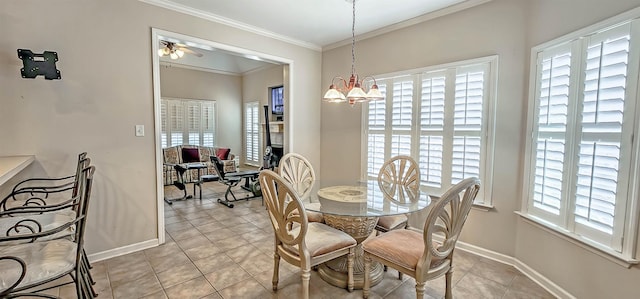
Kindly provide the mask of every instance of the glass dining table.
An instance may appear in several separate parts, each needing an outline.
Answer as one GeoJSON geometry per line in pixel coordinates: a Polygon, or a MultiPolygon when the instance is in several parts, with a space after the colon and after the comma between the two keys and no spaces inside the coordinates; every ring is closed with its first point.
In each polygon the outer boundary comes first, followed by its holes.
{"type": "MultiPolygon", "coordinates": [[[[364,269],[363,252],[361,243],[369,237],[375,236],[375,228],[379,217],[408,214],[426,209],[431,204],[431,200],[427,192],[419,191],[418,182],[412,186],[386,182],[377,180],[357,181],[316,180],[308,197],[302,199],[306,211],[322,212],[326,224],[349,234],[358,242],[356,249],[354,264],[354,286],[357,290],[362,288],[364,281],[364,269]]],[[[346,256],[324,263],[318,267],[318,273],[324,280],[333,285],[342,288],[346,287],[347,267],[346,256]]],[[[372,263],[370,271],[372,287],[383,279],[383,266],[378,263],[372,263]]]]}

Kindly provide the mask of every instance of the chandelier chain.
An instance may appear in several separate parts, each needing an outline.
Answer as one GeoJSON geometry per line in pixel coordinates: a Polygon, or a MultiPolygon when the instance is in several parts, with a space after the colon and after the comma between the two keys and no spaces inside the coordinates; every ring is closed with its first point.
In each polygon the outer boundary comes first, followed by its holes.
{"type": "Polygon", "coordinates": [[[352,64],[351,73],[353,74],[357,73],[355,71],[355,20],[356,16],[355,9],[355,4],[356,0],[353,0],[352,3],[353,7],[352,12],[352,52],[352,64]]]}

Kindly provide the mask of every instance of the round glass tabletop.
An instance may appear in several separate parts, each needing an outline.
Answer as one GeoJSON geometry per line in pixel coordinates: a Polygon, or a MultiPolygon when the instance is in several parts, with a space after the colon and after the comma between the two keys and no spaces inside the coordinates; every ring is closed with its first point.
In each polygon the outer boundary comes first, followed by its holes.
{"type": "Polygon", "coordinates": [[[431,202],[427,192],[421,191],[417,188],[393,183],[381,182],[377,180],[346,182],[339,183],[335,182],[316,180],[308,197],[302,199],[306,210],[341,216],[365,217],[374,217],[409,213],[418,211],[428,207],[431,202]]]}

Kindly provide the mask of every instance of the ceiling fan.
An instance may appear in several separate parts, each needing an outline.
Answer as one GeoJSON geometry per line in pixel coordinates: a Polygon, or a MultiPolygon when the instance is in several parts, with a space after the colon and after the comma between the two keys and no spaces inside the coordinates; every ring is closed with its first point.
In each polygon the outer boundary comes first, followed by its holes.
{"type": "Polygon", "coordinates": [[[183,57],[185,53],[187,53],[202,58],[203,54],[190,49],[185,45],[179,44],[174,42],[164,41],[160,41],[162,47],[158,50],[158,54],[160,57],[164,56],[168,56],[174,60],[183,57]]]}

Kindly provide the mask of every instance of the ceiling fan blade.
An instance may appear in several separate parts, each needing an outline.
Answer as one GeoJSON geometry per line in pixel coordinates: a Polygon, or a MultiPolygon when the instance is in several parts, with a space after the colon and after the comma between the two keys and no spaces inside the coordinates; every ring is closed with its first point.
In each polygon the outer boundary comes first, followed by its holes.
{"type": "Polygon", "coordinates": [[[178,48],[186,53],[188,53],[194,55],[198,57],[202,57],[204,55],[200,53],[192,50],[188,48],[182,47],[178,48]]]}

